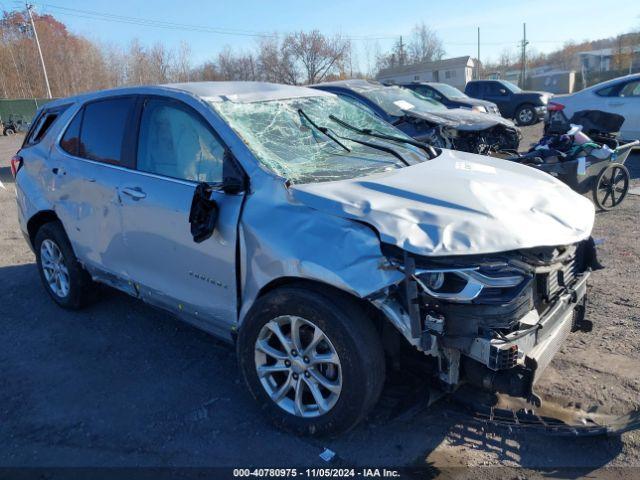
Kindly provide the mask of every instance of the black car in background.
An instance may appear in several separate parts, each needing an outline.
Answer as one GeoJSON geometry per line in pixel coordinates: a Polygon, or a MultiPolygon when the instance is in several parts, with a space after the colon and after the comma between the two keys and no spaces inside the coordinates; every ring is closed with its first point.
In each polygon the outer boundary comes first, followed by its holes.
{"type": "Polygon", "coordinates": [[[386,86],[376,81],[359,79],[352,79],[312,85],[311,87],[336,94],[347,101],[357,104],[371,113],[394,125],[408,135],[419,141],[438,147],[480,154],[487,154],[501,150],[517,150],[522,135],[512,121],[495,114],[481,113],[462,108],[450,109],[435,100],[423,96],[411,90],[396,85],[386,86]]]}
{"type": "Polygon", "coordinates": [[[444,83],[430,82],[414,82],[410,83],[400,83],[398,85],[412,90],[421,95],[439,102],[449,108],[464,108],[483,113],[500,114],[498,107],[495,103],[470,97],[455,87],[444,83]]]}
{"type": "Polygon", "coordinates": [[[498,107],[503,117],[508,118],[512,118],[520,125],[531,125],[543,120],[547,111],[547,105],[549,100],[553,95],[547,92],[533,91],[525,91],[510,82],[502,80],[474,80],[467,83],[465,89],[465,94],[471,97],[488,101],[495,103],[498,107]]]}

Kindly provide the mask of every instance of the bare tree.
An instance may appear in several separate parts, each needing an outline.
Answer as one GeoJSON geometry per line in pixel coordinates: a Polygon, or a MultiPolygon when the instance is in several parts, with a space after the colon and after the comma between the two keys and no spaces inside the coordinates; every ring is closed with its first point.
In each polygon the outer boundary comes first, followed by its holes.
{"type": "Polygon", "coordinates": [[[291,56],[300,66],[305,76],[304,83],[309,84],[320,82],[330,73],[335,70],[340,68],[343,61],[345,60],[350,48],[350,42],[338,35],[331,37],[326,37],[316,29],[310,32],[300,32],[288,35],[284,40],[285,48],[290,52],[291,56]]]}
{"type": "Polygon", "coordinates": [[[410,63],[429,62],[439,60],[446,54],[441,40],[436,33],[422,22],[414,27],[408,47],[409,59],[410,63]]]}
{"type": "Polygon", "coordinates": [[[294,84],[298,83],[298,73],[293,60],[292,54],[285,43],[280,41],[277,36],[261,38],[258,45],[258,59],[260,74],[260,78],[266,81],[278,83],[294,84]]]}

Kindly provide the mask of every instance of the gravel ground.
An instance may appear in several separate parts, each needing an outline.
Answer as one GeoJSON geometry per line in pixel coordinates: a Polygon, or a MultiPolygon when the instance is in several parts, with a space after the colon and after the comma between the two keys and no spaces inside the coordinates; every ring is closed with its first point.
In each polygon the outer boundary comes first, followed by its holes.
{"type": "MultiPolygon", "coordinates": [[[[557,438],[477,426],[458,417],[456,408],[442,402],[426,410],[402,406],[396,388],[388,387],[382,401],[369,421],[341,439],[331,441],[300,439],[276,430],[265,422],[240,381],[232,349],[199,331],[118,292],[106,290],[102,300],[82,312],[67,312],[54,307],[39,283],[33,257],[19,231],[8,161],[20,138],[0,138],[0,177],[7,189],[0,189],[0,436],[0,466],[279,466],[326,465],[317,457],[325,446],[338,453],[337,465],[427,465],[449,477],[546,477],[548,473],[517,470],[513,467],[539,468],[574,467],[570,475],[633,477],[632,470],[614,470],[610,467],[640,466],[640,432],[631,432],[615,438],[557,438]],[[465,471],[460,466],[488,467],[465,471]]],[[[640,196],[630,196],[618,210],[597,215],[594,237],[605,239],[599,253],[607,269],[592,276],[588,316],[594,323],[593,333],[576,333],[570,337],[542,379],[539,391],[560,401],[577,400],[584,407],[621,412],[640,407],[640,294],[638,290],[640,255],[638,245],[640,196]]],[[[640,155],[629,160],[634,186],[640,186],[640,155]]],[[[523,148],[538,138],[541,125],[526,128],[523,148]]]]}

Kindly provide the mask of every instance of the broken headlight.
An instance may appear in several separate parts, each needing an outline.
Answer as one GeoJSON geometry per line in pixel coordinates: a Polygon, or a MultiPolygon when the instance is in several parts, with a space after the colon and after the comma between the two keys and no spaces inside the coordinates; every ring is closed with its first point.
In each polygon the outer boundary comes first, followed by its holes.
{"type": "Polygon", "coordinates": [[[461,269],[416,269],[414,276],[415,280],[422,290],[430,296],[437,299],[455,302],[470,302],[483,294],[510,289],[520,286],[526,279],[525,275],[513,270],[498,270],[484,271],[479,268],[465,268],[461,269]]]}

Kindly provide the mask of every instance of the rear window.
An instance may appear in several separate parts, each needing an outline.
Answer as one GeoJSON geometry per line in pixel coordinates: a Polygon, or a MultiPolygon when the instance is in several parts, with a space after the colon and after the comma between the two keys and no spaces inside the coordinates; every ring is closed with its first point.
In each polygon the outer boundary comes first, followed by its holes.
{"type": "Polygon", "coordinates": [[[474,96],[478,94],[479,92],[479,85],[476,83],[469,83],[466,85],[465,92],[470,96],[474,96]]]}
{"type": "Polygon", "coordinates": [[[121,97],[112,99],[98,101],[87,104],[78,113],[68,127],[60,143],[61,148],[73,155],[92,160],[113,164],[120,164],[122,160],[122,149],[128,120],[134,105],[134,97],[121,97]]]}

